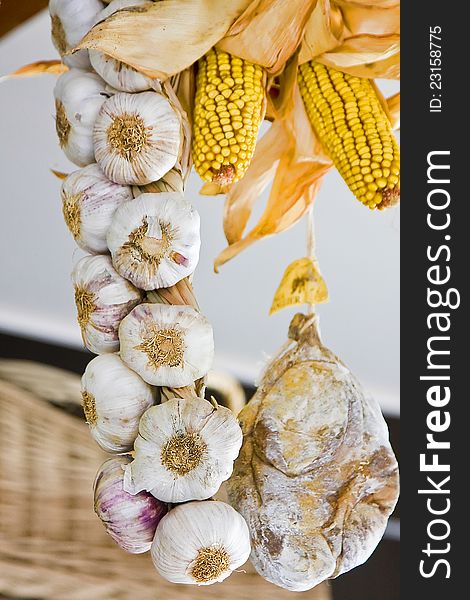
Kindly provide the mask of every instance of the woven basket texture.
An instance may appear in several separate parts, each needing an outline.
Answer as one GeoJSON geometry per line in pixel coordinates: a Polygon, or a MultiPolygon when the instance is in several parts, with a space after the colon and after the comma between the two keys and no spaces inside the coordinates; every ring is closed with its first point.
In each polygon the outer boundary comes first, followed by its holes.
{"type": "MultiPolygon", "coordinates": [[[[201,587],[173,585],[160,578],[154,569],[149,555],[130,555],[118,548],[107,534],[92,509],[92,484],[96,471],[107,456],[92,440],[85,422],[71,413],[79,411],[80,379],[77,375],[51,367],[25,361],[0,360],[0,594],[8,598],[62,600],[213,600],[292,599],[293,595],[266,582],[256,574],[249,563],[222,584],[201,587]]],[[[301,595],[303,600],[329,600],[331,591],[326,584],[301,595]]]]}

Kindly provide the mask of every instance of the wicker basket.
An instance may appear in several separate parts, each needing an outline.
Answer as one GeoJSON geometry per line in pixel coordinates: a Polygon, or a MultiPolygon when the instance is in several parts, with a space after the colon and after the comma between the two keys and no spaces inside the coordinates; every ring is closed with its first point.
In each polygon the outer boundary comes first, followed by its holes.
{"type": "MultiPolygon", "coordinates": [[[[84,422],[63,410],[76,411],[79,401],[79,377],[70,373],[35,363],[3,360],[0,365],[0,593],[10,598],[63,600],[128,599],[144,600],[203,599],[250,600],[254,597],[275,599],[292,598],[291,594],[267,583],[254,573],[249,564],[221,585],[200,588],[173,585],[160,578],[155,571],[148,555],[129,555],[119,549],[106,534],[92,508],[92,484],[96,471],[106,456],[94,443],[84,422]]],[[[330,596],[328,587],[324,585],[302,595],[307,600],[327,600],[330,596]]]]}

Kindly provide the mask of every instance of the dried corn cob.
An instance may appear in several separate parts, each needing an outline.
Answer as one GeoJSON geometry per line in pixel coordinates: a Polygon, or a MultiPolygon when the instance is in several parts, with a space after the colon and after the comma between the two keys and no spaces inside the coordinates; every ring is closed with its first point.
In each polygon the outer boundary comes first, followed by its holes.
{"type": "Polygon", "coordinates": [[[196,169],[203,180],[226,186],[242,178],[248,167],[253,154],[260,124],[262,120],[265,102],[265,71],[260,66],[213,48],[199,62],[194,112],[193,157],[196,169]]]}
{"type": "Polygon", "coordinates": [[[358,200],[370,208],[382,209],[397,203],[400,195],[399,178],[399,148],[387,116],[370,80],[349,75],[319,63],[312,61],[301,65],[299,73],[299,86],[308,115],[314,129],[338,170],[358,200]]]}

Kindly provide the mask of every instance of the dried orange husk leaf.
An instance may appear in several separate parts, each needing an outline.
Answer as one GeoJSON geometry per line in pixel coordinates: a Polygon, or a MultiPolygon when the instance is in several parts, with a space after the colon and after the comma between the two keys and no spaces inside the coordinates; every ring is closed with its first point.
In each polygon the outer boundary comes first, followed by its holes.
{"type": "Polygon", "coordinates": [[[396,34],[382,36],[364,35],[366,34],[350,38],[337,48],[316,57],[317,61],[326,65],[355,76],[369,78],[399,79],[400,49],[400,36],[396,34]]]}
{"type": "Polygon", "coordinates": [[[342,7],[349,5],[361,7],[378,8],[392,8],[396,7],[400,5],[400,0],[335,0],[335,4],[336,4],[342,7]]]}
{"type": "Polygon", "coordinates": [[[148,7],[138,7],[138,9],[125,9],[117,12],[104,21],[96,25],[83,39],[75,50],[85,48],[99,50],[153,78],[164,79],[186,69],[201,57],[222,38],[234,21],[250,5],[250,0],[232,0],[228,3],[217,0],[161,0],[148,7]]]}
{"type": "Polygon", "coordinates": [[[367,3],[359,4],[355,2],[345,1],[340,0],[335,3],[340,7],[345,26],[353,36],[361,34],[368,34],[381,35],[399,33],[400,29],[400,4],[396,3],[388,6],[381,3],[367,3]]]}
{"type": "Polygon", "coordinates": [[[69,174],[54,169],[50,169],[51,173],[57,178],[60,180],[63,180],[67,178],[69,174]]]}
{"type": "Polygon", "coordinates": [[[326,302],[328,299],[328,292],[326,284],[319,271],[318,266],[315,261],[308,257],[304,257],[293,262],[286,269],[280,284],[275,294],[270,311],[270,315],[284,308],[292,306],[306,304],[313,305],[326,302]]]}
{"type": "Polygon", "coordinates": [[[318,0],[315,8],[306,26],[299,57],[299,63],[302,64],[311,60],[320,55],[337,47],[343,42],[344,36],[344,25],[341,10],[328,0],[318,0]]]}
{"type": "Polygon", "coordinates": [[[274,122],[267,134],[271,133],[272,145],[271,156],[278,155],[273,184],[266,208],[259,222],[245,237],[241,238],[255,200],[249,189],[253,185],[256,191],[265,188],[276,165],[267,165],[268,171],[264,170],[260,152],[264,147],[260,143],[257,148],[254,159],[243,179],[233,187],[227,199],[227,207],[224,219],[224,228],[230,245],[218,255],[215,261],[215,270],[259,239],[286,230],[297,222],[309,208],[318,192],[323,175],[331,168],[332,164],[314,135],[304,108],[297,85],[295,83],[294,96],[294,109],[285,119],[274,122]],[[277,130],[283,133],[276,137],[277,130]]]}
{"type": "Polygon", "coordinates": [[[68,67],[59,60],[44,60],[28,64],[7,75],[0,77],[0,82],[14,78],[25,77],[29,77],[47,74],[59,75],[67,71],[68,67]]]}
{"type": "Polygon", "coordinates": [[[250,166],[247,172],[240,182],[236,183],[227,194],[224,215],[224,231],[229,244],[233,244],[241,239],[255,204],[262,193],[273,180],[285,147],[290,143],[286,129],[280,121],[275,121],[258,143],[250,166]]]}
{"type": "Polygon", "coordinates": [[[393,129],[397,130],[400,129],[400,94],[399,92],[386,99],[387,104],[391,122],[393,129]]]}
{"type": "Polygon", "coordinates": [[[263,66],[271,73],[276,73],[280,71],[286,62],[299,46],[305,27],[317,0],[254,0],[231,27],[223,39],[217,44],[222,50],[263,66]]]}

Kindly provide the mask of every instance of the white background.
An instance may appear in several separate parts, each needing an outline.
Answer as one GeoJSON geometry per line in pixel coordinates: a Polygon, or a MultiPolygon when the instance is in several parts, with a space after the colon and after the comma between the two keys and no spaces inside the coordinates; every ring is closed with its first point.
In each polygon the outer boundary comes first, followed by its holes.
{"type": "MultiPolygon", "coordinates": [[[[5,81],[0,87],[0,133],[1,199],[0,250],[0,329],[75,346],[81,345],[70,282],[71,265],[81,256],[62,220],[59,192],[60,182],[50,173],[49,168],[70,172],[73,168],[62,154],[57,143],[53,117],[54,109],[52,92],[55,76],[5,81]]],[[[319,307],[324,342],[345,361],[389,413],[398,413],[399,367],[399,217],[397,208],[382,212],[368,210],[355,200],[338,175],[332,172],[327,177],[315,205],[316,245],[320,267],[329,287],[330,303],[319,307]]],[[[216,366],[229,370],[248,383],[253,381],[267,357],[284,342],[289,321],[295,310],[286,310],[269,318],[268,313],[272,297],[286,267],[291,261],[305,255],[305,222],[300,223],[285,233],[260,242],[222,268],[219,276],[213,273],[212,260],[225,245],[222,227],[223,197],[199,197],[200,179],[193,173],[186,194],[200,213],[202,224],[202,253],[195,279],[195,288],[203,311],[214,325],[217,354],[216,366]]],[[[42,13],[0,41],[0,76],[34,60],[55,58],[56,54],[49,38],[49,19],[47,13],[42,13]]],[[[389,94],[397,90],[393,82],[384,82],[382,88],[389,94]]]]}

